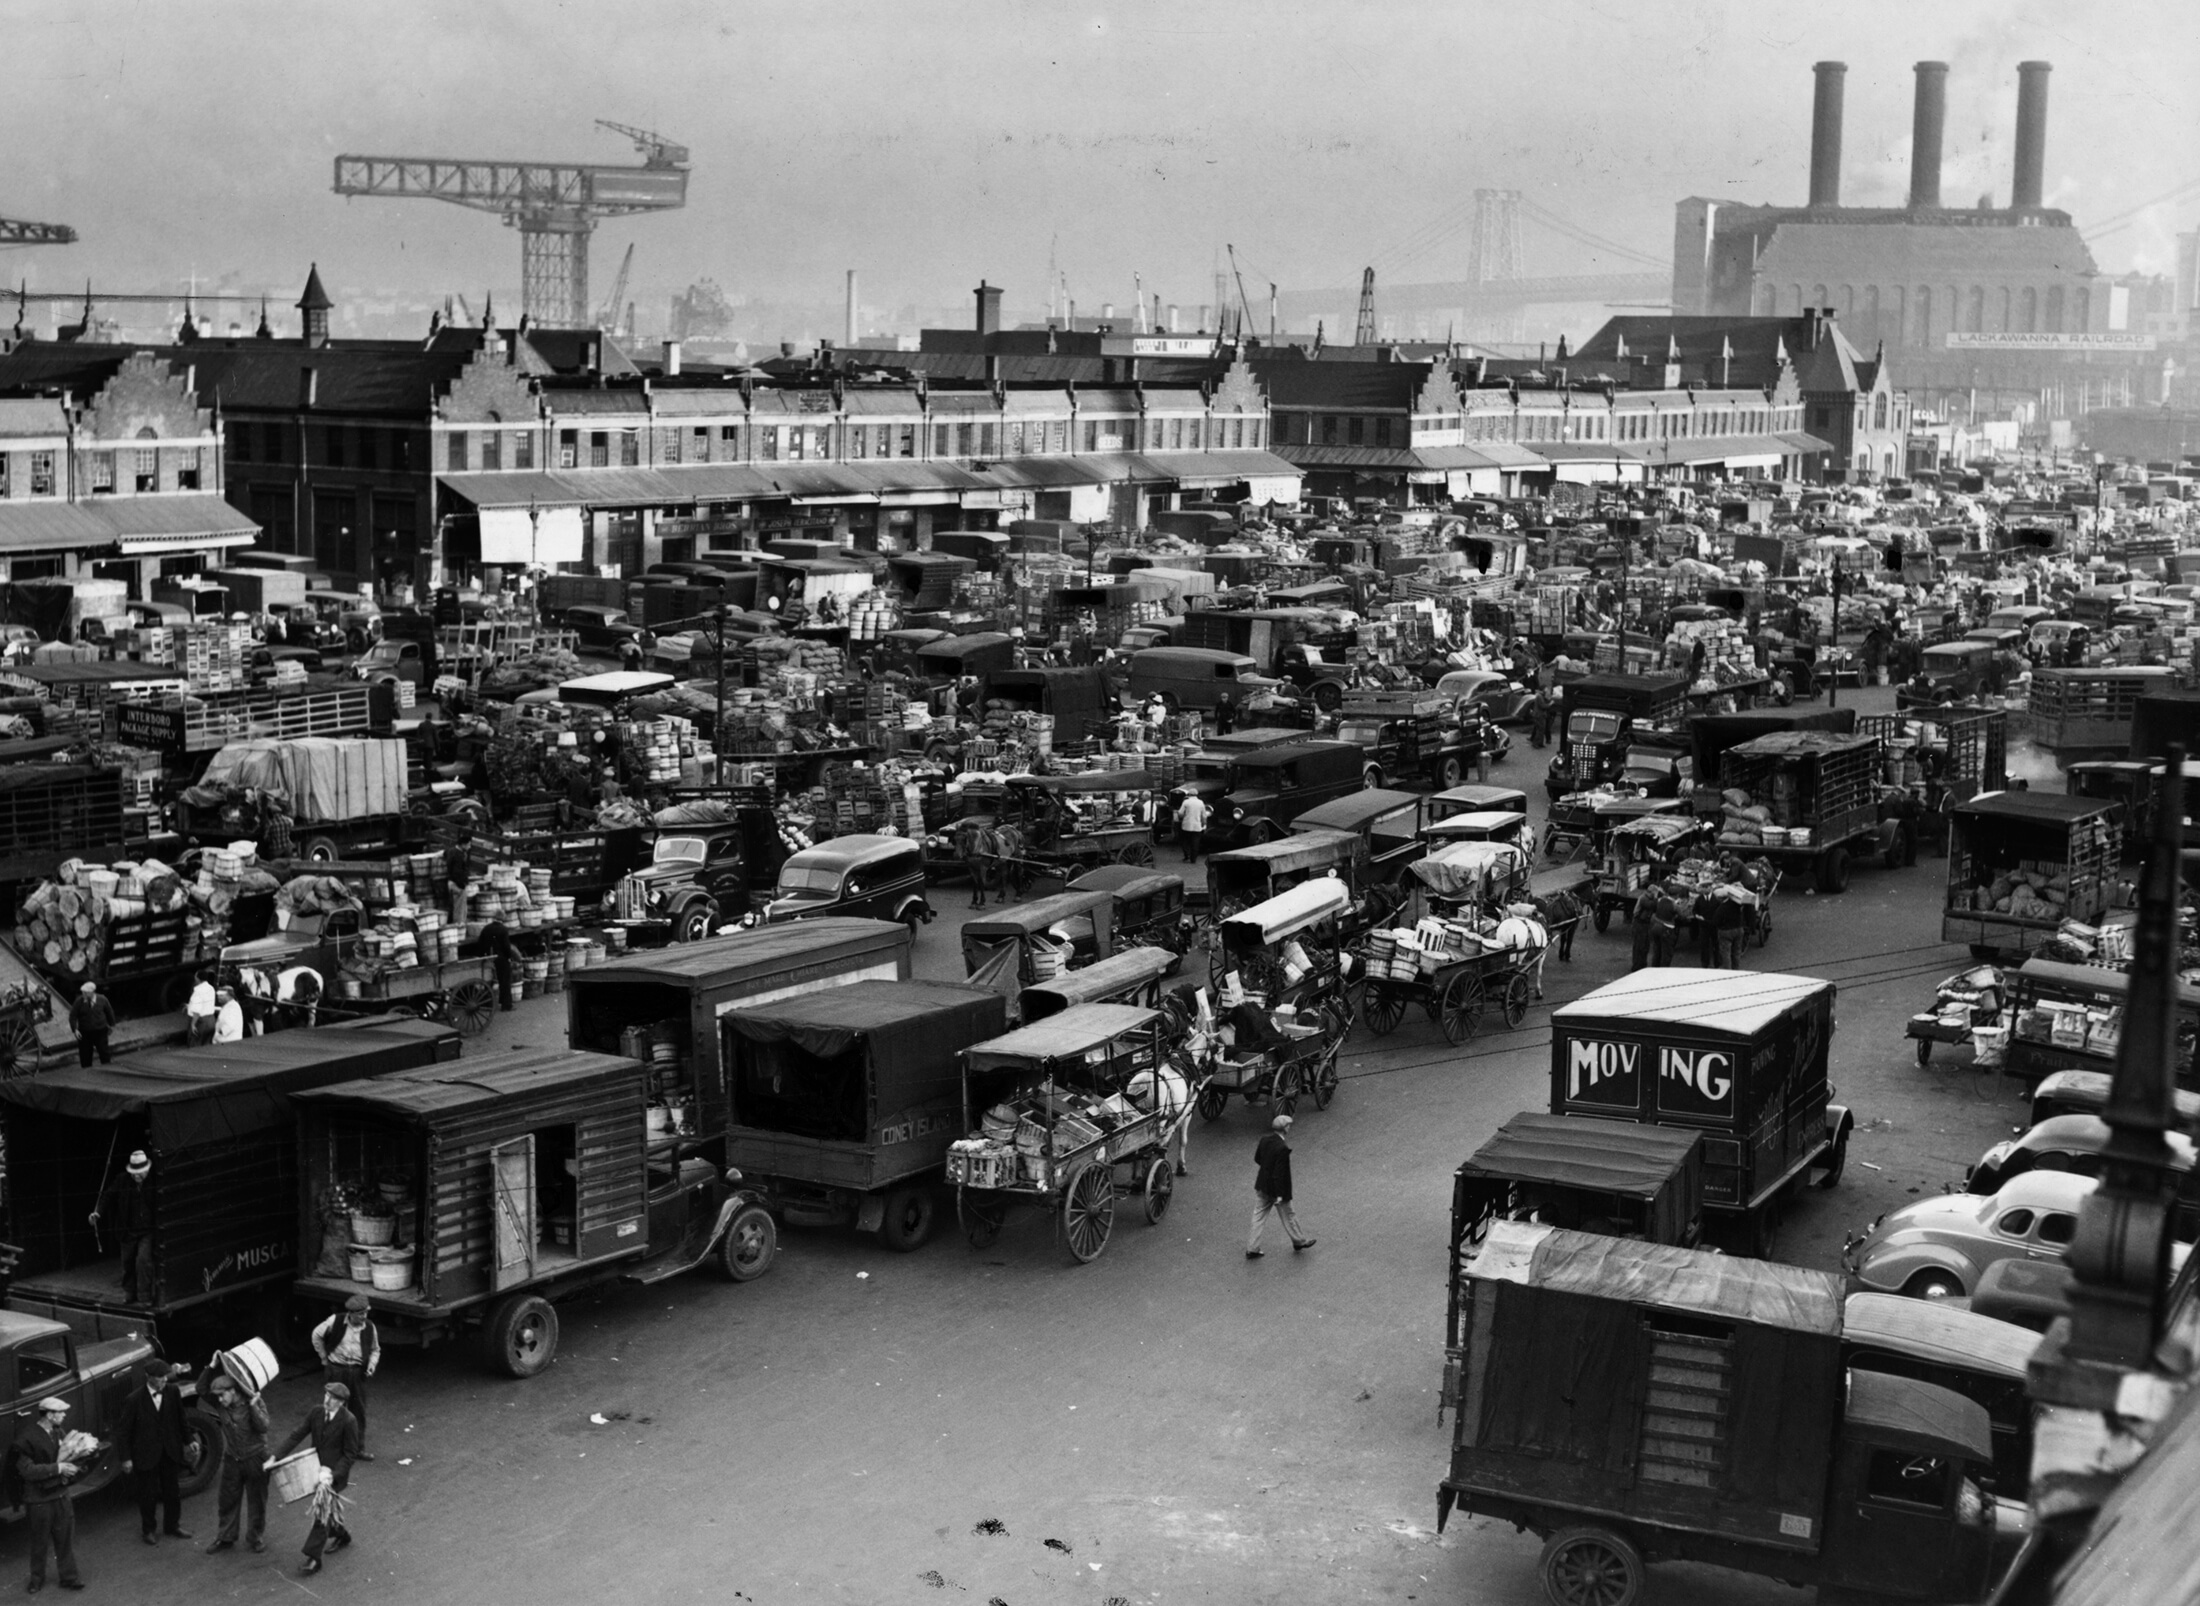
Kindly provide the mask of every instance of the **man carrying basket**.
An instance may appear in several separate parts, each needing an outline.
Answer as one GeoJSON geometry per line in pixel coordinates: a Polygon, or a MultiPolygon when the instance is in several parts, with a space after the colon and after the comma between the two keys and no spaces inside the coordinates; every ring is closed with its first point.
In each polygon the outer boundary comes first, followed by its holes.
{"type": "Polygon", "coordinates": [[[359,1428],[348,1410],[349,1390],[342,1382],[325,1382],[322,1400],[276,1450],[275,1458],[278,1462],[309,1440],[320,1465],[319,1488],[314,1497],[314,1520],[302,1548],[306,1558],[299,1571],[308,1576],[321,1572],[323,1552],[346,1548],[354,1538],[344,1520],[344,1502],[340,1499],[359,1449],[359,1428]]]}
{"type": "Polygon", "coordinates": [[[200,1379],[199,1392],[212,1401],[212,1412],[222,1437],[224,1453],[218,1499],[219,1527],[215,1540],[206,1547],[209,1554],[235,1548],[242,1519],[248,1549],[263,1553],[268,1486],[267,1437],[271,1424],[268,1409],[257,1392],[247,1397],[227,1370],[214,1363],[200,1379]]]}

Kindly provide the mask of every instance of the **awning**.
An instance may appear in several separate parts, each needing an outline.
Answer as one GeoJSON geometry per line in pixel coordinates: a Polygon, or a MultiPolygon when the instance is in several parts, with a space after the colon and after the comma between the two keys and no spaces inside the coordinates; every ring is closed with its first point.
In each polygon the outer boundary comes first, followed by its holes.
{"type": "Polygon", "coordinates": [[[0,553],[74,549],[109,545],[115,538],[113,531],[82,504],[63,502],[0,502],[0,553]]]}
{"type": "Polygon", "coordinates": [[[1302,471],[1286,459],[1265,450],[1237,449],[1154,456],[1148,460],[1173,475],[1180,486],[1210,487],[1277,478],[1301,479],[1302,471]]]}
{"type": "Polygon", "coordinates": [[[123,555],[174,548],[249,545],[259,537],[260,526],[221,497],[207,492],[100,498],[74,502],[0,501],[0,552],[116,547],[123,555]]]}
{"type": "Polygon", "coordinates": [[[1790,452],[1808,455],[1830,453],[1836,450],[1833,444],[1813,435],[1801,432],[1781,432],[1771,438],[1784,443],[1790,452]]]}
{"type": "Polygon", "coordinates": [[[580,508],[568,505],[528,508],[484,508],[480,514],[480,561],[485,564],[549,567],[558,564],[576,564],[583,561],[583,528],[580,508]]]}

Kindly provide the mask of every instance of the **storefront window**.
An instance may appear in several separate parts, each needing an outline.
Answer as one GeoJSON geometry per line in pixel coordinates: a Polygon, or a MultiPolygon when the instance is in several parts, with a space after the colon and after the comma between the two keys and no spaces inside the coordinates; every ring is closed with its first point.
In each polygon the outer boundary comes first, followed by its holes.
{"type": "Polygon", "coordinates": [[[513,440],[512,466],[519,470],[531,470],[533,466],[532,436],[530,432],[522,430],[514,433],[513,440]]]}

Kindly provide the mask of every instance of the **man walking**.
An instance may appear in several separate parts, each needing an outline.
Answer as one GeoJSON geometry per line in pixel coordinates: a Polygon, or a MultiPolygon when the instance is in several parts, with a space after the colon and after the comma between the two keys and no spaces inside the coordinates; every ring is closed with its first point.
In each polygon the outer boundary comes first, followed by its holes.
{"type": "Polygon", "coordinates": [[[323,1553],[348,1547],[354,1538],[343,1518],[340,1494],[348,1485],[349,1473],[359,1453],[359,1428],[346,1406],[350,1393],[342,1382],[325,1383],[322,1400],[275,1451],[273,1459],[280,1460],[309,1440],[321,1467],[321,1491],[315,1498],[315,1518],[302,1547],[306,1559],[298,1571],[308,1576],[321,1572],[323,1553]]]}
{"type": "Polygon", "coordinates": [[[115,1177],[88,1218],[96,1233],[104,1221],[114,1229],[119,1241],[122,1286],[127,1304],[150,1303],[156,1291],[151,1248],[153,1197],[149,1181],[152,1165],[148,1153],[142,1149],[131,1152],[124,1175],[115,1177]]]}
{"type": "Polygon", "coordinates": [[[223,1453],[218,1511],[220,1521],[216,1538],[206,1549],[211,1554],[234,1548],[240,1533],[240,1518],[249,1550],[264,1552],[268,1484],[267,1463],[267,1436],[271,1423],[266,1405],[257,1393],[247,1398],[228,1371],[211,1364],[200,1380],[200,1393],[209,1400],[222,1437],[223,1453]]]}
{"type": "Polygon", "coordinates": [[[144,1387],[129,1394],[116,1427],[123,1471],[132,1478],[140,1512],[143,1543],[156,1545],[162,1533],[176,1539],[190,1539],[190,1533],[181,1527],[180,1477],[185,1457],[185,1425],[181,1394],[171,1381],[167,1362],[155,1358],[144,1366],[144,1387]],[[163,1521],[158,1531],[155,1526],[156,1505],[163,1521]]]}
{"type": "Polygon", "coordinates": [[[1293,1189],[1289,1146],[1286,1135],[1294,1120],[1289,1114],[1276,1114],[1271,1123],[1271,1132],[1262,1138],[1256,1150],[1256,1203],[1253,1209],[1246,1259],[1262,1258],[1261,1239],[1270,1212],[1277,1214],[1296,1252],[1315,1246],[1316,1239],[1303,1234],[1292,1208],[1293,1189]]]}
{"type": "Polygon", "coordinates": [[[324,1380],[345,1385],[349,1411],[357,1423],[359,1443],[355,1459],[371,1462],[374,1458],[365,1448],[368,1419],[367,1385],[379,1362],[379,1332],[370,1317],[370,1304],[364,1295],[354,1294],[347,1301],[345,1310],[321,1323],[311,1334],[312,1345],[324,1366],[324,1380]]]}
{"type": "Polygon", "coordinates": [[[70,1023],[77,1040],[81,1067],[90,1067],[96,1054],[101,1063],[112,1064],[110,1036],[117,1019],[113,1004],[99,992],[95,983],[87,981],[80,988],[78,997],[70,1011],[70,1023]]]}
{"type": "Polygon", "coordinates": [[[1196,863],[1210,815],[1209,806],[1196,791],[1187,791],[1176,812],[1176,823],[1182,842],[1184,862],[1196,863]]]}
{"type": "Polygon", "coordinates": [[[36,1422],[19,1431],[10,1449],[15,1472],[22,1485],[29,1524],[30,1564],[27,1591],[34,1594],[44,1587],[46,1558],[49,1547],[55,1555],[59,1586],[73,1591],[84,1588],[74,1552],[74,1512],[68,1482],[81,1470],[76,1462],[62,1458],[60,1450],[64,1422],[71,1406],[63,1399],[48,1397],[38,1402],[36,1422]]]}
{"type": "Polygon", "coordinates": [[[200,1046],[212,1042],[218,1008],[217,992],[209,971],[202,968],[197,974],[187,1004],[187,1046],[200,1046]]]}

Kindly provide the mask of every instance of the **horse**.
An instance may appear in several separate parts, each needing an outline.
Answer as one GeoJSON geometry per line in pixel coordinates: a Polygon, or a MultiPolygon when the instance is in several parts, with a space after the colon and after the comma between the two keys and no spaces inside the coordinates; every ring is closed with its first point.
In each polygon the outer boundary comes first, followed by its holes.
{"type": "Polygon", "coordinates": [[[998,891],[1004,904],[1009,901],[1012,888],[1019,896],[1027,877],[1023,864],[1024,840],[1020,829],[991,819],[977,817],[963,822],[957,829],[957,850],[970,873],[973,892],[971,908],[985,908],[987,891],[998,891]]]}
{"type": "Polygon", "coordinates": [[[1537,918],[1557,944],[1559,960],[1570,963],[1572,942],[1585,909],[1583,903],[1570,892],[1559,891],[1530,899],[1537,912],[1537,918]]]}

